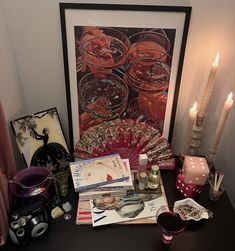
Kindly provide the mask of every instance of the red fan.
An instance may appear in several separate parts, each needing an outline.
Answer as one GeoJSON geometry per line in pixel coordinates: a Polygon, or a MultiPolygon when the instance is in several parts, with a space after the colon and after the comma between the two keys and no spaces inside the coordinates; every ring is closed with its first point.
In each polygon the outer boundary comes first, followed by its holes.
{"type": "Polygon", "coordinates": [[[125,120],[115,119],[117,120],[106,121],[98,125],[91,127],[82,134],[80,139],[75,148],[74,155],[75,158],[86,159],[115,153],[119,153],[122,159],[129,158],[131,169],[137,169],[138,165],[138,155],[141,153],[146,153],[148,157],[148,165],[158,164],[161,169],[175,169],[175,160],[171,150],[170,145],[166,139],[162,137],[159,131],[150,125],[130,119],[123,119],[125,120]]]}

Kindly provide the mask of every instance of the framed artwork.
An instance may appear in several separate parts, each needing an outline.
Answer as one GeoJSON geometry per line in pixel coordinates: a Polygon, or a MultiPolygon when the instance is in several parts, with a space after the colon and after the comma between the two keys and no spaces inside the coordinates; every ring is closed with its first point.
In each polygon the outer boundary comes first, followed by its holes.
{"type": "Polygon", "coordinates": [[[48,110],[43,111],[11,121],[11,126],[19,149],[23,157],[25,162],[28,167],[33,166],[44,166],[53,173],[67,169],[71,160],[71,158],[68,149],[61,126],[56,107],[48,110]]]}
{"type": "Polygon", "coordinates": [[[121,5],[82,4],[60,3],[61,24],[64,60],[68,115],[70,135],[70,144],[72,152],[82,133],[92,127],[104,121],[119,118],[123,119],[128,118],[147,123],[158,129],[171,143],[172,137],[178,96],[191,11],[191,7],[161,6],[121,5]]]}

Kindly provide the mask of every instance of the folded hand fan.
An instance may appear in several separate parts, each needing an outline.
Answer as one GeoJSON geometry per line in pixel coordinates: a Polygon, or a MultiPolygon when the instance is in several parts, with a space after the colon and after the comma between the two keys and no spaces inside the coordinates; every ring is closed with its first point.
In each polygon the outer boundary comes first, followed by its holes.
{"type": "Polygon", "coordinates": [[[78,159],[85,159],[108,155],[114,153],[119,153],[122,159],[129,158],[131,169],[138,169],[138,156],[142,153],[146,153],[148,157],[148,165],[156,164],[159,165],[160,169],[175,169],[175,160],[169,144],[166,138],[163,137],[157,129],[148,124],[131,119],[115,119],[117,120],[106,121],[98,125],[96,125],[83,132],[79,141],[76,145],[74,152],[74,157],[78,159]]]}

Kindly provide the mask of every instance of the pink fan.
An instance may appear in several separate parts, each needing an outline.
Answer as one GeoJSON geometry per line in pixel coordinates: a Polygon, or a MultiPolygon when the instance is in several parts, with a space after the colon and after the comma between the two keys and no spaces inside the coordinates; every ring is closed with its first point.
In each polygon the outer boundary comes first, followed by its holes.
{"type": "Polygon", "coordinates": [[[130,119],[116,120],[106,121],[90,128],[83,133],[75,148],[74,155],[75,158],[86,159],[115,153],[119,153],[122,158],[129,158],[131,169],[137,169],[138,165],[138,155],[141,153],[146,153],[148,157],[148,165],[158,164],[161,169],[175,169],[175,160],[171,150],[170,145],[166,139],[162,137],[159,131],[153,127],[145,123],[130,119]]]}

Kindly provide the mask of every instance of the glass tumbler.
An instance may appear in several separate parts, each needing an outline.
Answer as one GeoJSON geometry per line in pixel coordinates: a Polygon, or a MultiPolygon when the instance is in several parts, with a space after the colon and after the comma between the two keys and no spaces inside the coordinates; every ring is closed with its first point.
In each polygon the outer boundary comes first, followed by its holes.
{"type": "Polygon", "coordinates": [[[166,244],[170,244],[173,240],[174,235],[176,235],[180,233],[185,229],[186,225],[186,221],[182,220],[180,216],[177,214],[169,210],[170,209],[166,206],[162,206],[157,212],[157,222],[161,229],[161,238],[162,242],[166,244]]]}
{"type": "Polygon", "coordinates": [[[59,172],[54,175],[57,187],[58,187],[58,189],[60,196],[64,197],[68,195],[69,181],[69,172],[67,171],[61,171],[59,172]]]}
{"type": "Polygon", "coordinates": [[[213,188],[215,187],[211,186],[210,185],[209,197],[212,201],[216,201],[220,199],[220,198],[224,192],[225,188],[223,186],[221,187],[220,188],[218,191],[213,188]]]}

